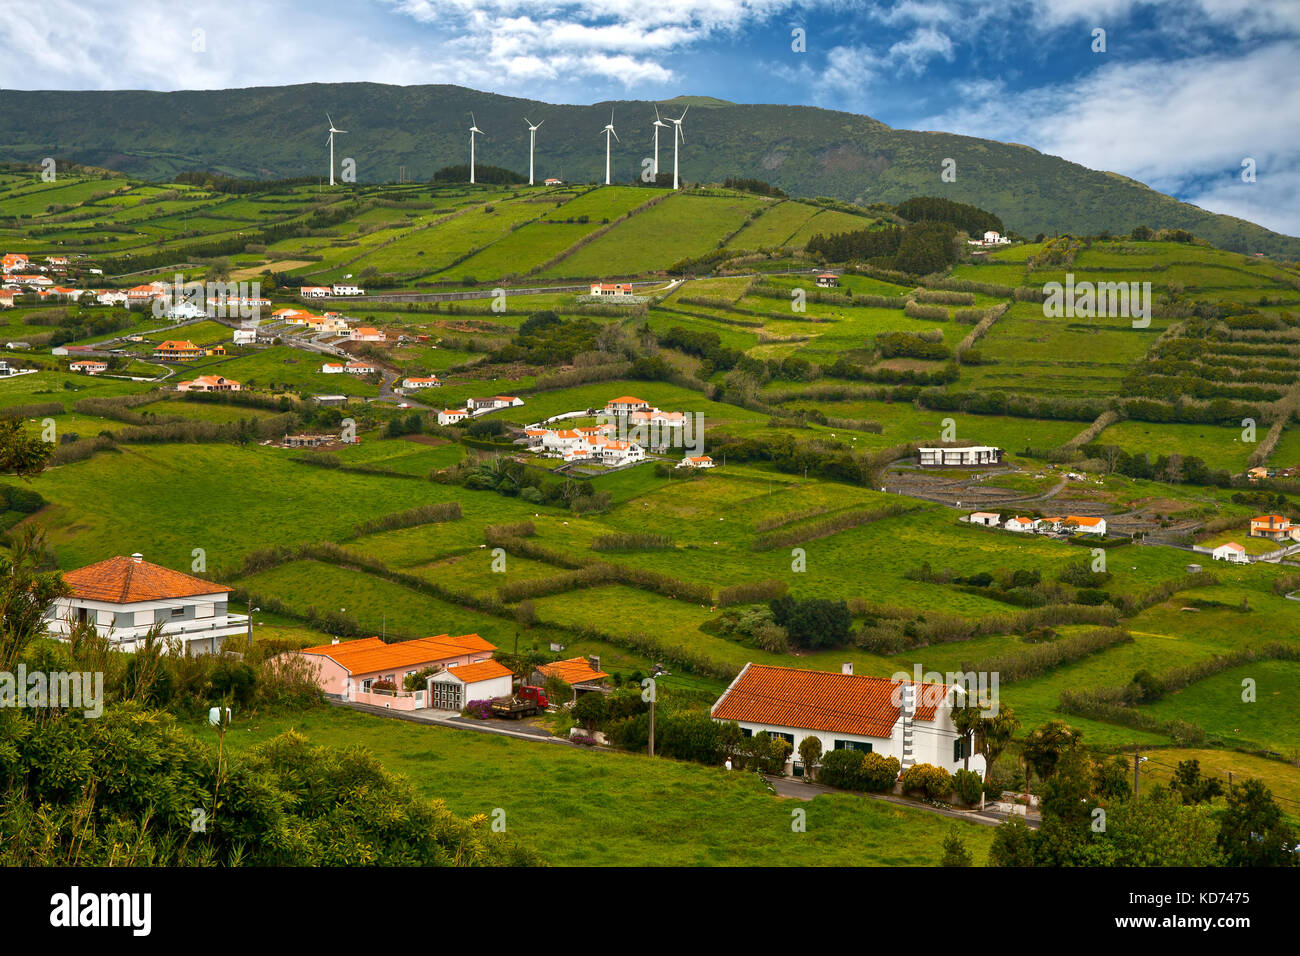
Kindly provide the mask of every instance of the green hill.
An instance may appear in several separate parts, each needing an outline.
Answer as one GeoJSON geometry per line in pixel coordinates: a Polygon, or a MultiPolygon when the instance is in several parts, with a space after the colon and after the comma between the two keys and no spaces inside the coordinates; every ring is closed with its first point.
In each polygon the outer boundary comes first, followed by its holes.
{"type": "MultiPolygon", "coordinates": [[[[407,179],[427,180],[437,168],[466,161],[468,114],[472,109],[485,136],[478,144],[479,162],[526,171],[528,135],[523,116],[546,121],[537,143],[537,173],[579,182],[603,178],[604,149],[598,135],[613,108],[621,142],[614,145],[614,177],[631,182],[652,150],[651,103],[633,100],[561,106],[448,86],[395,87],[365,82],[213,91],[7,92],[0,105],[0,161],[37,161],[48,156],[117,169],[139,177],[162,180],[184,170],[207,169],[253,178],[317,176],[326,173],[325,111],[350,132],[338,138],[337,156],[355,159],[359,182],[395,181],[404,169],[407,179]]],[[[1300,257],[1300,240],[1175,200],[1124,176],[1093,170],[1024,146],[944,133],[895,130],[869,117],[804,106],[740,105],[710,98],[678,97],[697,108],[688,116],[680,169],[690,182],[715,182],[732,175],[762,178],[796,196],[831,196],[860,203],[897,202],[917,195],[942,196],[993,211],[1013,230],[1023,234],[1126,232],[1136,225],[1186,229],[1225,249],[1300,257]],[[945,159],[956,160],[956,182],[942,183],[939,174],[945,159]]],[[[661,138],[661,168],[671,163],[671,138],[661,138]]]]}

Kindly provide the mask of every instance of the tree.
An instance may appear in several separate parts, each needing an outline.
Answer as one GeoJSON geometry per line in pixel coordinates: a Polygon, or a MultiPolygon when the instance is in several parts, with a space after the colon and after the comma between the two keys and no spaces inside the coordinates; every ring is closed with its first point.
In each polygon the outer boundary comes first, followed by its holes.
{"type": "Polygon", "coordinates": [[[16,418],[0,420],[0,473],[16,475],[26,479],[40,473],[46,465],[53,451],[53,444],[42,440],[37,436],[29,436],[24,432],[22,420],[16,418]]]}
{"type": "Polygon", "coordinates": [[[1022,752],[1027,772],[1026,789],[1029,789],[1028,771],[1036,772],[1044,780],[1050,779],[1057,769],[1058,764],[1064,754],[1078,744],[1082,734],[1062,721],[1053,720],[1030,732],[1022,743],[1022,752]]]}
{"type": "Polygon", "coordinates": [[[997,828],[989,852],[988,865],[1003,867],[1029,867],[1035,864],[1035,834],[1020,816],[1012,816],[997,828]]]}
{"type": "Polygon", "coordinates": [[[19,531],[11,542],[8,553],[0,552],[0,671],[12,673],[26,647],[45,632],[45,615],[56,599],[69,591],[59,572],[41,572],[45,551],[43,532],[36,526],[28,525],[19,531]]]}
{"type": "Polygon", "coordinates": [[[956,730],[963,740],[963,746],[964,760],[963,769],[969,770],[969,762],[975,734],[983,720],[980,707],[968,704],[961,707],[954,707],[951,712],[951,718],[956,730]]]}
{"type": "Polygon", "coordinates": [[[1223,787],[1218,779],[1202,776],[1198,760],[1190,759],[1178,763],[1174,776],[1170,783],[1170,788],[1181,800],[1184,805],[1193,805],[1208,802],[1223,794],[1223,787]]]}
{"type": "Polygon", "coordinates": [[[815,735],[808,735],[800,742],[799,751],[800,758],[804,768],[804,776],[805,782],[812,783],[815,774],[815,770],[823,751],[821,739],[815,735]]]}
{"type": "Polygon", "coordinates": [[[1295,835],[1285,822],[1280,808],[1273,799],[1271,791],[1258,778],[1249,778],[1241,784],[1231,786],[1227,795],[1227,807],[1220,817],[1220,828],[1217,841],[1228,866],[1296,866],[1298,861],[1294,851],[1295,835]]]}
{"type": "Polygon", "coordinates": [[[941,866],[948,867],[969,867],[973,865],[973,858],[960,836],[957,826],[953,825],[949,830],[943,842],[943,854],[941,866]]]}
{"type": "Polygon", "coordinates": [[[990,779],[994,763],[1010,743],[1021,724],[1011,708],[1001,704],[996,714],[982,718],[975,730],[974,739],[975,747],[985,759],[985,781],[990,779]]]}

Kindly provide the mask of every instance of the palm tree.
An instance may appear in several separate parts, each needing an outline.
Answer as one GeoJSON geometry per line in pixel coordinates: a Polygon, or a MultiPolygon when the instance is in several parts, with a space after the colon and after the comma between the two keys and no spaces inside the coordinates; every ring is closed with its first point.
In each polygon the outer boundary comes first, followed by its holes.
{"type": "Polygon", "coordinates": [[[1010,707],[1001,706],[995,715],[981,719],[975,730],[974,739],[975,746],[986,760],[986,780],[990,777],[993,764],[1010,743],[1021,724],[1010,707]]]}

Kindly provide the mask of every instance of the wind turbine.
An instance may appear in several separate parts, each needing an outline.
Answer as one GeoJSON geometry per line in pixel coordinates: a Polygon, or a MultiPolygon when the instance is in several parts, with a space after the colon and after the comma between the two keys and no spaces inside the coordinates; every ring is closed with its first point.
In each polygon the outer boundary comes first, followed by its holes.
{"type": "Polygon", "coordinates": [[[481,135],[485,135],[476,125],[476,121],[471,110],[471,120],[472,124],[470,130],[471,159],[470,164],[470,183],[475,184],[475,142],[474,137],[476,134],[481,135]]]}
{"type": "Polygon", "coordinates": [[[332,120],[327,112],[327,119],[329,122],[329,131],[328,142],[330,149],[330,172],[329,181],[331,186],[335,186],[334,170],[335,172],[334,151],[334,135],[337,133],[346,133],[347,131],[335,128],[333,125],[332,120]]]}
{"type": "Polygon", "coordinates": [[[655,178],[659,173],[659,128],[667,128],[668,124],[663,122],[655,105],[656,119],[653,124],[654,128],[654,163],[653,167],[655,178]]]}
{"type": "Polygon", "coordinates": [[[614,140],[618,140],[613,124],[613,119],[614,111],[611,107],[611,122],[604,127],[607,144],[606,167],[606,172],[605,185],[611,185],[611,135],[614,140]]]}
{"type": "Polygon", "coordinates": [[[682,116],[676,119],[669,118],[675,127],[674,134],[674,168],[673,189],[677,190],[679,186],[678,167],[678,141],[684,142],[684,135],[681,124],[689,107],[688,105],[683,111],[682,116]]]}
{"type": "Polygon", "coordinates": [[[530,133],[530,152],[529,175],[529,186],[534,185],[534,162],[535,132],[544,122],[544,120],[535,125],[531,124],[527,117],[524,117],[525,121],[528,126],[530,133]]]}

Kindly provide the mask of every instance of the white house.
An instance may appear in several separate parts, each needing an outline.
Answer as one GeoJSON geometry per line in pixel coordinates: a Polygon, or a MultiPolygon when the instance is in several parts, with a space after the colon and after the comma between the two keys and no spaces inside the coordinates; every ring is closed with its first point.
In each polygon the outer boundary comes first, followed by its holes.
{"type": "Polygon", "coordinates": [[[679,461],[674,468],[699,468],[706,469],[715,467],[715,463],[710,456],[696,456],[692,457],[688,456],[679,461]]]}
{"type": "Polygon", "coordinates": [[[322,298],[331,296],[331,288],[322,286],[309,286],[300,288],[300,297],[307,298],[322,298]]]}
{"type": "Polygon", "coordinates": [[[257,329],[237,329],[233,331],[233,344],[238,345],[251,345],[256,342],[257,329]]]}
{"type": "Polygon", "coordinates": [[[73,623],[90,623],[119,650],[134,652],[148,632],[158,625],[164,638],[179,640],[184,654],[218,652],[228,637],[244,637],[250,630],[247,616],[228,613],[228,598],[231,588],[144,561],[138,552],[130,557],[119,556],[66,573],[63,577],[70,590],[67,596],[56,599],[46,616],[46,629],[55,638],[66,638],[73,623]]]}
{"type": "Polygon", "coordinates": [[[989,527],[998,527],[1001,519],[999,513],[977,512],[968,515],[968,521],[972,524],[977,524],[989,527]]]}
{"type": "Polygon", "coordinates": [[[107,371],[108,367],[107,362],[95,360],[82,360],[70,363],[69,368],[71,372],[79,372],[94,375],[107,371]]]}
{"type": "Polygon", "coordinates": [[[988,446],[969,446],[965,447],[918,447],[918,464],[922,467],[970,467],[989,464],[996,464],[1001,462],[1003,451],[999,448],[988,446]]]}
{"type": "Polygon", "coordinates": [[[588,444],[588,439],[576,430],[566,429],[547,430],[540,439],[544,452],[556,457],[562,457],[565,452],[588,444]]]}
{"type": "Polygon", "coordinates": [[[466,405],[468,411],[473,414],[490,411],[507,407],[515,407],[524,405],[523,400],[515,396],[503,396],[499,395],[483,398],[471,398],[467,400],[466,405]]]}
{"type": "Polygon", "coordinates": [[[345,367],[344,363],[331,363],[327,362],[322,365],[321,370],[322,374],[341,374],[345,372],[345,367]]]}
{"type": "Polygon", "coordinates": [[[1228,562],[1245,564],[1249,562],[1245,548],[1236,542],[1229,542],[1212,549],[1211,553],[1213,560],[1223,560],[1228,562]]]}
{"type": "Polygon", "coordinates": [[[635,412],[648,412],[652,410],[650,403],[634,396],[625,395],[610,400],[605,407],[605,413],[611,415],[629,415],[635,412]]]}
{"type": "Polygon", "coordinates": [[[363,289],[353,284],[334,283],[332,287],[332,294],[336,296],[357,296],[365,294],[363,289]]]}
{"type": "Polygon", "coordinates": [[[1105,519],[1101,517],[1079,516],[1069,515],[1060,520],[1059,529],[1082,534],[1088,534],[1100,536],[1106,536],[1107,526],[1105,519]]]}
{"type": "Polygon", "coordinates": [[[590,290],[590,294],[594,296],[615,297],[633,296],[633,286],[629,283],[598,283],[591,283],[590,290]]]}
{"type": "Polygon", "coordinates": [[[1008,519],[1002,526],[1005,530],[1016,532],[1031,532],[1035,530],[1035,519],[1017,516],[1008,519]]]}
{"type": "Polygon", "coordinates": [[[441,410],[438,414],[437,421],[440,426],[456,424],[464,420],[470,416],[467,411],[456,409],[441,410]]]}
{"type": "Polygon", "coordinates": [[[513,691],[513,673],[509,668],[494,659],[450,666],[429,678],[427,682],[429,707],[436,709],[460,711],[472,701],[490,700],[511,695],[513,691]]]}
{"type": "Polygon", "coordinates": [[[366,327],[362,326],[351,330],[349,337],[351,341],[376,342],[382,342],[386,341],[386,333],[373,327],[366,327]]]}
{"type": "Polygon", "coordinates": [[[419,389],[435,387],[440,387],[443,383],[435,376],[429,376],[427,377],[409,377],[404,379],[402,383],[402,388],[419,389]]]}
{"type": "Polygon", "coordinates": [[[634,442],[612,440],[603,441],[594,450],[605,465],[612,467],[643,461],[645,457],[644,449],[638,444],[634,442]]]}
{"type": "MultiPolygon", "coordinates": [[[[854,749],[898,758],[903,769],[916,764],[928,763],[953,772],[966,766],[966,742],[950,720],[953,702],[964,698],[964,690],[956,685],[921,683],[853,674],[850,663],[839,673],[754,664],[749,662],[710,709],[716,721],[735,721],[747,737],[762,732],[785,739],[793,746],[786,770],[802,774],[798,745],[808,736],[820,737],[823,753],[839,749],[854,749]]],[[[982,755],[969,754],[969,768],[982,775],[985,768],[982,755]]]]}

